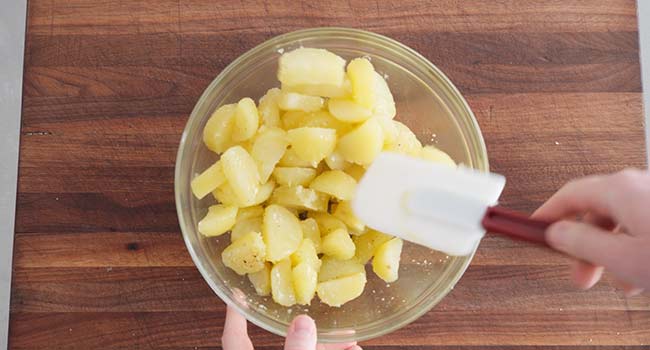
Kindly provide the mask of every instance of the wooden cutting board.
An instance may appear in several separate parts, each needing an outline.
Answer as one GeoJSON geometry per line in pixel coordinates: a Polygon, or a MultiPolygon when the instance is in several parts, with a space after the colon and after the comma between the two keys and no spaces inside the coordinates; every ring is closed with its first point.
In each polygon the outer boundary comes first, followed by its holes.
{"type": "MultiPolygon", "coordinates": [[[[29,4],[25,66],[23,119],[10,330],[10,347],[17,349],[65,348],[202,349],[219,347],[225,307],[202,279],[186,252],[177,223],[173,194],[173,166],[181,132],[198,96],[213,78],[236,57],[274,35],[302,28],[333,25],[363,28],[387,35],[416,49],[445,72],[467,98],[484,133],[493,170],[505,174],[510,181],[503,200],[507,206],[528,211],[535,209],[567,180],[584,175],[645,166],[636,12],[634,0],[604,0],[344,1],[295,2],[291,1],[139,0],[31,0],[29,4]]],[[[498,349],[559,349],[650,345],[650,295],[626,299],[609,276],[589,292],[576,291],[568,280],[567,259],[526,244],[488,236],[463,279],[443,302],[416,322],[388,336],[361,344],[368,349],[479,349],[486,344],[498,349]]],[[[280,348],[283,339],[251,326],[251,335],[259,349],[280,348]]]]}

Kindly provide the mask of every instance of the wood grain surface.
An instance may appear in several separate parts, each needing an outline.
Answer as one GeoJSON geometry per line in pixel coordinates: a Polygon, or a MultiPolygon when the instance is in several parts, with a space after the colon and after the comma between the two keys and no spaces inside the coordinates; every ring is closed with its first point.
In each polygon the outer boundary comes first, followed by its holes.
{"type": "MultiPolygon", "coordinates": [[[[30,0],[28,14],[20,168],[9,346],[14,349],[219,349],[225,307],[204,282],[185,250],[176,217],[173,193],[173,168],[180,135],[194,104],[208,83],[234,58],[274,35],[301,28],[333,25],[363,28],[390,36],[412,47],[441,68],[465,95],[483,129],[492,168],[510,178],[503,203],[516,209],[532,211],[570,178],[645,165],[636,12],[634,0],[335,1],[304,2],[282,1],[158,0],[30,0]]],[[[589,292],[575,291],[568,278],[567,259],[539,248],[490,236],[484,240],[473,263],[453,292],[423,318],[392,334],[361,344],[368,349],[601,349],[641,349],[650,346],[650,295],[626,298],[609,276],[589,292]]],[[[282,339],[252,326],[249,331],[259,349],[281,349],[282,339]]]]}

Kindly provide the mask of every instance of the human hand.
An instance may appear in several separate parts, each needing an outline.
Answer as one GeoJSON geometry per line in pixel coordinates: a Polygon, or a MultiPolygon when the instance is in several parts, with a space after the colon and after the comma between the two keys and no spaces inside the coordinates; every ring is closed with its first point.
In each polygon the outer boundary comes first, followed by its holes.
{"type": "MultiPolygon", "coordinates": [[[[298,315],[292,322],[289,328],[284,347],[285,350],[362,350],[355,342],[335,344],[317,344],[317,335],[315,321],[306,315],[298,315]]],[[[245,318],[234,309],[228,306],[226,315],[226,319],[222,339],[222,346],[223,350],[253,350],[254,348],[247,332],[247,323],[245,318]]]]}
{"type": "Polygon", "coordinates": [[[546,233],[546,240],[554,248],[578,259],[573,268],[573,278],[581,288],[588,289],[598,282],[603,273],[603,267],[612,273],[621,283],[628,296],[639,294],[642,290],[650,288],[650,175],[649,171],[633,170],[625,170],[616,174],[587,177],[573,181],[564,186],[533,214],[533,218],[551,221],[561,220],[550,226],[546,233]],[[583,221],[572,221],[580,216],[583,221]]]}

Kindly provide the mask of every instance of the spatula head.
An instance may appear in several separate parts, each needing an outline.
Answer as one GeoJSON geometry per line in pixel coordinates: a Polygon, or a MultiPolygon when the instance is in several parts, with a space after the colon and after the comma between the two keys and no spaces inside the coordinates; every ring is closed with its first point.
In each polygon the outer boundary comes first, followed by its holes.
{"type": "Polygon", "coordinates": [[[456,256],[467,255],[471,253],[485,233],[481,221],[488,206],[495,205],[505,185],[505,178],[499,174],[486,173],[463,167],[456,168],[394,153],[382,153],[376,158],[359,183],[353,204],[354,213],[368,226],[379,231],[456,256]]]}

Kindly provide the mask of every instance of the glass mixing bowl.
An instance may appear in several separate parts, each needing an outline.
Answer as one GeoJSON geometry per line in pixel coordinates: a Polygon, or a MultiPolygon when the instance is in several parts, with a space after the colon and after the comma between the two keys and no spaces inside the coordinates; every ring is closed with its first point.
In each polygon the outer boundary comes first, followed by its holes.
{"type": "Polygon", "coordinates": [[[368,282],[362,295],[339,308],[329,307],[314,299],[311,306],[283,307],[273,302],[270,297],[261,297],[257,295],[246,277],[239,276],[222,264],[220,254],[229,242],[229,235],[206,239],[197,232],[197,224],[214,201],[211,195],[200,201],[193,197],[190,188],[191,179],[218,159],[217,155],[209,151],[202,143],[202,130],[212,112],[220,105],[237,102],[240,98],[248,96],[257,99],[269,88],[279,86],[276,76],[278,58],[282,53],[302,46],[327,49],[348,60],[362,56],[370,58],[376,70],[386,78],[397,104],[397,119],[412,129],[423,144],[433,144],[445,151],[458,163],[485,171],[489,170],[486,150],[479,127],[467,103],[446,76],[430,62],[412,49],[389,38],[365,31],[341,28],[318,28],[287,33],[268,40],[242,55],[221,72],[207,88],[194,108],[182,136],[175,169],[175,197],[180,226],[190,255],[207,283],[222,300],[238,309],[251,322],[275,334],[285,336],[290,321],[298,314],[305,313],[317,320],[319,341],[325,343],[366,340],[391,332],[413,321],[436,305],[452,288],[464,272],[473,256],[448,257],[444,254],[414,244],[404,243],[398,281],[387,285],[368,268],[368,282]]]}

